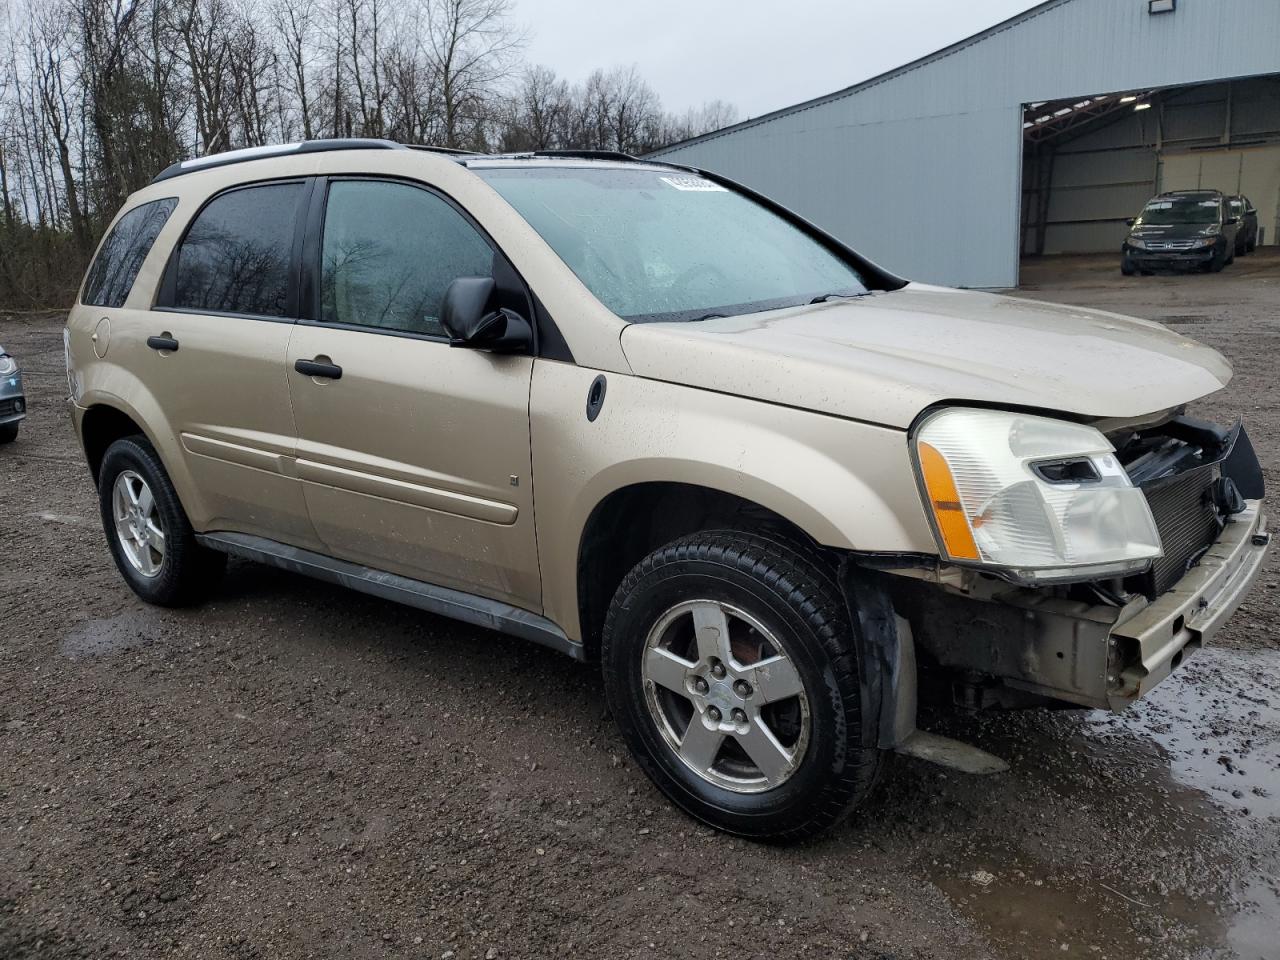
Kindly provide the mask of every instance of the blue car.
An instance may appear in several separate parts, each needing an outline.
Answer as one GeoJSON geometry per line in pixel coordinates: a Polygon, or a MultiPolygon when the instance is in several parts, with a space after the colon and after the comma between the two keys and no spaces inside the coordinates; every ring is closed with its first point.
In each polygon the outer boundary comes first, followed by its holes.
{"type": "Polygon", "coordinates": [[[26,404],[21,373],[16,360],[5,351],[0,344],[0,444],[12,442],[17,438],[20,421],[26,417],[26,404]]]}

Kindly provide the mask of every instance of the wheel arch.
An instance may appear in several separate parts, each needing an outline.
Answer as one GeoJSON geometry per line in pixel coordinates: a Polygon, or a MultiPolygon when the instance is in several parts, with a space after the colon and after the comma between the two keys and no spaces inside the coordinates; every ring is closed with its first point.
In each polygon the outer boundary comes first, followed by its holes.
{"type": "Polygon", "coordinates": [[[181,454],[181,440],[168,427],[168,422],[149,391],[143,393],[144,407],[155,408],[152,416],[115,394],[96,391],[85,393],[77,399],[77,431],[95,486],[98,481],[102,460],[111,444],[125,436],[142,435],[155,451],[171,482],[185,511],[194,520],[201,515],[203,505],[181,454]],[[156,429],[157,422],[165,429],[163,433],[156,429]]]}
{"type": "Polygon", "coordinates": [[[90,472],[96,485],[107,449],[116,441],[128,436],[143,435],[154,445],[152,439],[136,418],[117,406],[103,402],[87,407],[82,415],[80,429],[83,449],[90,472]]]}
{"type": "Polygon", "coordinates": [[[634,483],[613,489],[599,500],[588,515],[578,538],[576,590],[580,635],[589,659],[597,659],[604,620],[614,594],[629,571],[647,554],[679,537],[705,530],[724,529],[770,534],[823,550],[818,540],[796,520],[752,500],[715,487],[680,481],[659,480],[634,483]]]}

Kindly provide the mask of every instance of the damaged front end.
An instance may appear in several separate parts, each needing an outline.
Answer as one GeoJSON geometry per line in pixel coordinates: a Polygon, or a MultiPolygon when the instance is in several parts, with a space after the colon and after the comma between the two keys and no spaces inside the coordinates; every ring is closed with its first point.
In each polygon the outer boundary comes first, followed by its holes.
{"type": "Polygon", "coordinates": [[[1009,577],[944,562],[933,567],[868,562],[897,576],[887,577],[894,607],[904,620],[901,640],[914,646],[922,686],[944,687],[961,707],[976,709],[1056,703],[1119,710],[1145,694],[1220,630],[1257,577],[1269,543],[1262,503],[1262,470],[1243,426],[1225,429],[1182,415],[1154,426],[1110,428],[1105,433],[1130,481],[1145,497],[1159,535],[1161,551],[1145,568],[1115,576],[1033,586],[1009,577]]]}

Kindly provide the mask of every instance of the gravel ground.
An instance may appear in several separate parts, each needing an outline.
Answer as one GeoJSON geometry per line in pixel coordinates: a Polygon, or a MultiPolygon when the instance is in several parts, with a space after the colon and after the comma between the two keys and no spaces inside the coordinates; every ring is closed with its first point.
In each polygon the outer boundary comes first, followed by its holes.
{"type": "MultiPolygon", "coordinates": [[[[1280,923],[1280,552],[1273,555],[1256,592],[1214,645],[1127,715],[1039,711],[947,721],[947,729],[1010,760],[1011,773],[976,780],[913,761],[896,761],[871,804],[848,826],[806,846],[781,849],[738,842],[698,826],[670,807],[633,767],[605,710],[596,671],[539,648],[239,561],[215,599],[196,611],[168,611],[142,606],[114,572],[96,519],[95,500],[65,413],[59,316],[0,314],[0,340],[24,362],[32,409],[18,442],[0,452],[0,862],[0,957],[375,957],[540,958],[549,956],[915,958],[1277,958],[1280,923]]],[[[1244,413],[1273,487],[1279,482],[1280,255],[1265,250],[1211,276],[1120,278],[1113,258],[1064,258],[1026,266],[1024,295],[1150,316],[1222,349],[1236,364],[1236,381],[1199,410],[1222,420],[1244,413]]]]}

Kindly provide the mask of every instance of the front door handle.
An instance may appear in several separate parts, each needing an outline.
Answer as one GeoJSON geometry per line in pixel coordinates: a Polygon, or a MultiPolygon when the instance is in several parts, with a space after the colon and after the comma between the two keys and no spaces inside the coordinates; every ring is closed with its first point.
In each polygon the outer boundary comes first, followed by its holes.
{"type": "Polygon", "coordinates": [[[340,366],[327,361],[298,359],[294,365],[296,371],[308,376],[336,380],[341,379],[343,370],[340,366]]]}
{"type": "Polygon", "coordinates": [[[166,332],[161,335],[148,337],[146,342],[148,347],[160,351],[176,352],[179,348],[179,341],[166,332]]]}

